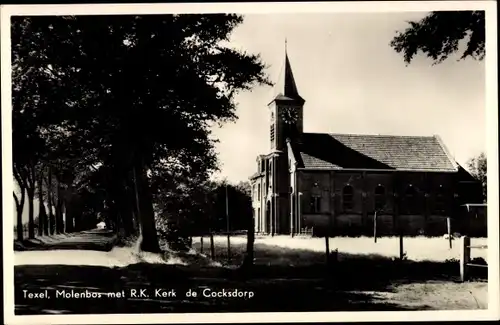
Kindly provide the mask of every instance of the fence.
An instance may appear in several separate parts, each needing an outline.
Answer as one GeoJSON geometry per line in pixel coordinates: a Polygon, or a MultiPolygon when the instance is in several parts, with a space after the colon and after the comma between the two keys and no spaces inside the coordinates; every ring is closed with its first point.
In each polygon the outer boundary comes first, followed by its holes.
{"type": "Polygon", "coordinates": [[[487,265],[471,263],[471,249],[487,249],[487,245],[478,245],[472,246],[470,243],[470,238],[464,235],[461,239],[461,243],[460,266],[460,277],[462,282],[467,280],[470,267],[480,267],[487,268],[487,265]]]}

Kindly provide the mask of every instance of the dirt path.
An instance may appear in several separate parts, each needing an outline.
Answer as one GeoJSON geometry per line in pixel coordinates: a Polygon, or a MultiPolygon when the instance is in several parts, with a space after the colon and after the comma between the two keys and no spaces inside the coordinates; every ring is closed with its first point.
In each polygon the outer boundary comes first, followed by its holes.
{"type": "Polygon", "coordinates": [[[112,231],[96,229],[86,231],[64,234],[58,234],[50,236],[40,236],[33,239],[28,239],[21,242],[17,241],[14,242],[14,250],[17,251],[52,250],[86,250],[107,251],[111,250],[116,240],[116,236],[112,231]]]}

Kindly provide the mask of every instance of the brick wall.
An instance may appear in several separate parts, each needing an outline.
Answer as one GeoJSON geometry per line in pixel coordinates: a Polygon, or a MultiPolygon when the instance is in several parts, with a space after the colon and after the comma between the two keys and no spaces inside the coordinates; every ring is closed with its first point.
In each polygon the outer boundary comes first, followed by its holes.
{"type": "Polygon", "coordinates": [[[317,232],[326,231],[329,227],[334,235],[373,235],[373,217],[375,210],[375,188],[380,185],[385,188],[385,205],[377,219],[377,230],[380,235],[396,235],[400,229],[405,235],[416,235],[424,233],[431,235],[441,235],[447,232],[446,217],[453,214],[454,179],[452,174],[440,173],[398,173],[395,180],[394,173],[352,172],[310,171],[302,171],[298,174],[299,180],[298,190],[302,193],[302,205],[303,226],[318,228],[317,232]],[[352,197],[352,205],[346,206],[346,198],[343,194],[345,186],[351,186],[353,190],[352,197]],[[314,196],[321,198],[320,211],[314,211],[311,204],[314,196]],[[444,211],[436,211],[438,193],[443,193],[443,200],[444,211]],[[399,197],[399,217],[394,216],[395,191],[399,197]],[[410,183],[414,189],[413,204],[410,196],[405,195],[410,183]]]}

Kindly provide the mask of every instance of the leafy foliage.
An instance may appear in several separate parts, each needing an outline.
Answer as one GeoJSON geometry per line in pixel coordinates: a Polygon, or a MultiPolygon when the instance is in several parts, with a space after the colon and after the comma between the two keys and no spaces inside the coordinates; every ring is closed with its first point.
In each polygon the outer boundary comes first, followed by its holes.
{"type": "Polygon", "coordinates": [[[429,14],[418,22],[413,21],[407,22],[410,26],[403,32],[397,32],[397,34],[390,43],[390,46],[394,48],[396,52],[403,54],[405,63],[409,64],[417,53],[421,51],[429,57],[436,63],[441,63],[453,53],[459,51],[461,40],[467,39],[466,49],[461,53],[460,59],[464,59],[470,57],[481,60],[485,57],[485,11],[437,11],[429,14]]]}
{"type": "Polygon", "coordinates": [[[476,157],[470,159],[467,164],[469,170],[472,176],[476,178],[477,180],[481,182],[483,190],[483,199],[486,203],[487,195],[487,158],[485,154],[486,153],[482,153],[476,157]]]}
{"type": "Polygon", "coordinates": [[[228,230],[233,231],[246,230],[253,217],[253,213],[251,205],[251,197],[248,191],[250,184],[246,182],[241,182],[235,185],[224,181],[216,182],[208,181],[191,186],[178,187],[176,193],[163,192],[158,196],[157,215],[156,222],[161,238],[173,248],[186,247],[189,237],[207,235],[211,233],[223,233],[228,230]]]}
{"type": "Polygon", "coordinates": [[[240,15],[211,14],[207,15],[91,16],[12,17],[13,81],[13,129],[14,163],[20,183],[27,191],[31,203],[30,186],[26,182],[33,173],[44,173],[47,195],[43,197],[50,202],[49,215],[55,205],[55,221],[66,209],[67,223],[84,226],[96,221],[96,214],[102,214],[113,229],[128,235],[140,230],[143,250],[158,251],[155,218],[174,218],[179,225],[198,223],[204,216],[206,190],[201,186],[218,167],[214,146],[217,141],[210,137],[210,124],[236,121],[234,95],[258,84],[270,84],[264,72],[265,67],[258,56],[235,50],[228,46],[231,31],[244,20],[240,15]]]}

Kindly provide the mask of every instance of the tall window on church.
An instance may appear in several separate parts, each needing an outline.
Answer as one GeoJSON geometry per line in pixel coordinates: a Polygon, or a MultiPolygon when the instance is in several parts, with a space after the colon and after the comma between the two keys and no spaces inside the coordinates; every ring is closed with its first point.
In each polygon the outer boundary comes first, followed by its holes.
{"type": "Polygon", "coordinates": [[[260,201],[261,193],[261,186],[262,185],[258,184],[258,192],[257,193],[258,197],[258,201],[260,201]]]}
{"type": "Polygon", "coordinates": [[[375,209],[376,211],[380,211],[383,210],[386,203],[385,190],[385,189],[382,185],[378,185],[375,189],[375,193],[374,197],[375,201],[375,209]]]}
{"type": "Polygon", "coordinates": [[[445,212],[445,193],[444,189],[442,185],[441,184],[437,190],[436,189],[435,200],[435,209],[434,209],[436,213],[440,213],[440,214],[445,212]]]}
{"type": "Polygon", "coordinates": [[[257,222],[258,232],[261,232],[261,210],[259,207],[257,210],[257,222]]]}
{"type": "Polygon", "coordinates": [[[273,172],[273,168],[272,161],[269,160],[268,164],[269,176],[271,181],[268,182],[268,186],[266,186],[266,196],[270,189],[272,192],[273,181],[272,183],[273,172]]]}
{"type": "Polygon", "coordinates": [[[342,194],[343,202],[343,209],[346,210],[352,210],[354,206],[354,190],[352,186],[348,185],[346,185],[343,189],[343,196],[342,194]]]}
{"type": "Polygon", "coordinates": [[[417,195],[415,187],[410,184],[406,189],[405,193],[404,206],[404,212],[405,210],[407,214],[412,214],[417,213],[418,210],[417,205],[417,195]]]}
{"type": "Polygon", "coordinates": [[[311,199],[311,213],[320,213],[321,211],[321,197],[317,196],[312,196],[311,199]]]}

